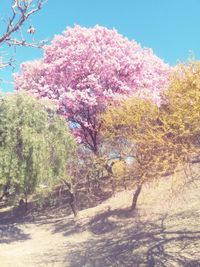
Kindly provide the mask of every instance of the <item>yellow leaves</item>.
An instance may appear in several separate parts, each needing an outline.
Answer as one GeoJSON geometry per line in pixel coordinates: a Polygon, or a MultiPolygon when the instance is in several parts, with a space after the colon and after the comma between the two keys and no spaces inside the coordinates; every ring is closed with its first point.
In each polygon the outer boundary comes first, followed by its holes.
{"type": "Polygon", "coordinates": [[[115,162],[112,168],[113,174],[114,176],[118,178],[123,176],[124,174],[125,176],[127,165],[125,162],[126,161],[120,160],[119,160],[115,162]]]}
{"type": "MultiPolygon", "coordinates": [[[[133,172],[137,172],[144,179],[149,179],[157,177],[165,172],[174,172],[176,167],[184,163],[191,154],[200,150],[197,146],[200,130],[200,62],[191,62],[187,65],[181,65],[177,67],[171,79],[171,83],[169,89],[162,95],[163,101],[160,107],[156,106],[149,101],[137,98],[130,98],[122,102],[120,106],[116,107],[110,107],[103,116],[104,126],[103,135],[107,131],[110,139],[122,136],[133,143],[132,153],[136,155],[137,163],[133,167],[133,172]]],[[[123,176],[125,171],[123,163],[119,162],[114,166],[116,175],[123,176]]]]}
{"type": "Polygon", "coordinates": [[[167,120],[168,123],[175,132],[176,130],[176,135],[179,135],[179,140],[181,137],[185,139],[185,142],[190,142],[191,137],[196,135],[200,130],[200,62],[191,62],[187,65],[182,65],[178,67],[174,76],[172,80],[171,85],[167,91],[166,91],[164,96],[167,101],[168,109],[171,111],[166,114],[168,115],[167,120]]]}
{"type": "Polygon", "coordinates": [[[137,98],[131,98],[122,102],[120,106],[116,107],[110,107],[107,111],[103,116],[104,126],[103,131],[105,135],[111,138],[118,135],[122,132],[128,139],[133,140],[139,137],[136,133],[140,130],[140,136],[144,136],[145,131],[150,128],[148,126],[150,118],[154,117],[157,112],[158,108],[149,101],[137,98]]]}

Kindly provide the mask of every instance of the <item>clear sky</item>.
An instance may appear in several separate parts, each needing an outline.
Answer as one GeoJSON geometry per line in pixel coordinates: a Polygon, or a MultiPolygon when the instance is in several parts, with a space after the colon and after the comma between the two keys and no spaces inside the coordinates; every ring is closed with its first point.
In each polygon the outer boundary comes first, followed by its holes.
{"type": "MultiPolygon", "coordinates": [[[[36,28],[35,39],[51,39],[56,34],[60,34],[68,26],[72,26],[76,24],[87,27],[91,27],[97,24],[110,28],[116,28],[118,32],[132,40],[133,39],[139,43],[144,47],[148,47],[152,48],[155,54],[171,65],[175,65],[178,62],[186,61],[190,57],[194,55],[196,59],[200,59],[200,0],[48,0],[42,10],[33,16],[30,23],[36,28]]],[[[16,54],[15,71],[18,71],[20,64],[24,61],[40,58],[42,55],[42,51],[30,48],[18,48],[16,54]]],[[[0,85],[3,91],[9,91],[13,90],[12,79],[12,73],[11,69],[5,69],[0,73],[0,77],[3,81],[0,85]]],[[[0,15],[6,16],[6,12],[2,9],[11,2],[7,0],[0,0],[2,2],[0,8],[0,15]]],[[[4,49],[1,53],[7,54],[12,52],[4,49]]],[[[29,24],[26,25],[27,29],[29,24]]]]}

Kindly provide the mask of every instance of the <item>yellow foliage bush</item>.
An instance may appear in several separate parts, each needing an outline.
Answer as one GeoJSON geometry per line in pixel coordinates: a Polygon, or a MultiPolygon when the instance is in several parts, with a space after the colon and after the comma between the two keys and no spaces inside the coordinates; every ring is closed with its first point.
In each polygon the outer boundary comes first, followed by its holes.
{"type": "MultiPolygon", "coordinates": [[[[190,157],[199,153],[200,129],[200,62],[191,62],[187,65],[181,65],[176,68],[171,79],[171,83],[168,89],[163,92],[161,105],[158,106],[147,99],[142,99],[135,96],[124,101],[118,106],[111,106],[103,116],[104,125],[103,130],[104,136],[111,140],[125,138],[134,145],[129,149],[129,154],[134,155],[135,160],[132,168],[132,172],[136,178],[139,184],[147,180],[159,177],[167,172],[174,172],[178,166],[183,166],[184,163],[188,161],[190,157]]],[[[115,172],[122,176],[125,174],[124,166],[120,166],[120,162],[114,165],[115,172]]]]}

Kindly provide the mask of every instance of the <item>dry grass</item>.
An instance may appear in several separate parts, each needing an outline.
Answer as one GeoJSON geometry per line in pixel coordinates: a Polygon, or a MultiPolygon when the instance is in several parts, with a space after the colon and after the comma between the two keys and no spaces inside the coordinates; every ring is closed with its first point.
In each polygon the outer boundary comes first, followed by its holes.
{"type": "MultiPolygon", "coordinates": [[[[42,218],[38,221],[34,221],[14,223],[13,222],[0,224],[0,249],[1,267],[47,267],[108,267],[112,266],[143,267],[164,266],[169,267],[173,266],[182,267],[200,267],[200,183],[198,180],[186,184],[185,173],[179,173],[177,178],[171,177],[166,177],[160,182],[154,182],[145,186],[139,199],[138,208],[134,213],[130,213],[128,209],[130,205],[132,193],[131,191],[122,192],[113,197],[96,207],[80,211],[78,217],[74,219],[72,215],[65,217],[42,218]]],[[[195,167],[193,175],[198,178],[199,167],[195,167]]]]}

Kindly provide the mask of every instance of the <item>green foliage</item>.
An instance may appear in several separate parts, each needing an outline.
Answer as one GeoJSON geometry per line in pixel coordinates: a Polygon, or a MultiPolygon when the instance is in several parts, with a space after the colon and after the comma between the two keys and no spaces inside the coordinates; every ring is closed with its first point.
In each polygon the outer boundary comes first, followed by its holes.
{"type": "Polygon", "coordinates": [[[34,191],[39,184],[44,184],[48,186],[53,183],[55,183],[61,179],[69,179],[69,167],[70,161],[75,155],[75,142],[67,129],[65,120],[55,113],[50,103],[38,101],[28,94],[22,93],[14,93],[2,97],[0,107],[0,186],[8,185],[14,192],[18,194],[22,193],[26,196],[34,191]]]}

